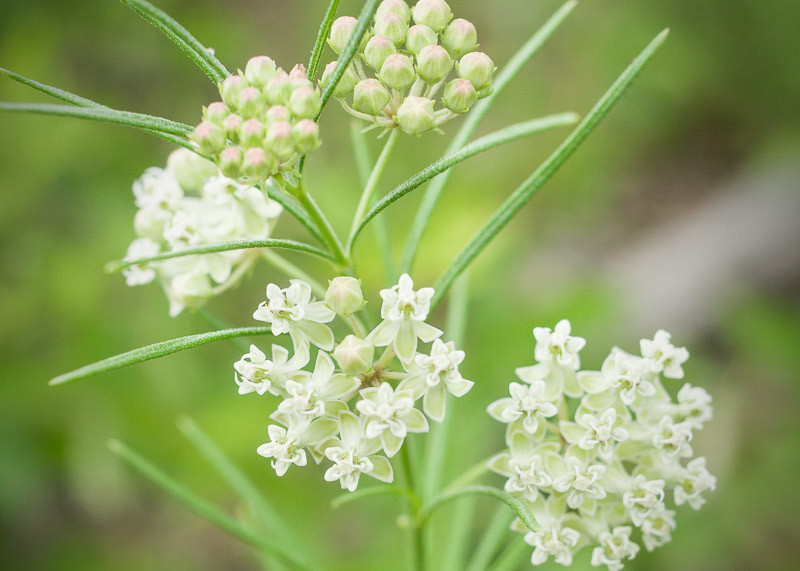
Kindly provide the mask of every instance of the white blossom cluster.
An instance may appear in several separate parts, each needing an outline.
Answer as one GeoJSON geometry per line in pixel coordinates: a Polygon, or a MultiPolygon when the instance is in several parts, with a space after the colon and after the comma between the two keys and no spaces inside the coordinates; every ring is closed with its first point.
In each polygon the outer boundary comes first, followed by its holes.
{"type": "Polygon", "coordinates": [[[463,378],[458,369],[465,353],[441,340],[442,332],[425,322],[434,291],[431,287],[414,290],[411,278],[404,274],[397,285],[382,291],[381,323],[363,339],[351,333],[337,342],[329,324],[338,315],[354,323],[354,315],[365,305],[359,280],[349,277],[338,277],[331,281],[324,300],[315,301],[308,283],[295,279],[285,289],[270,283],[266,290],[267,298],[254,313],[254,318],[270,324],[273,335],[289,334],[293,352],[274,344],[269,357],[255,345],[233,365],[239,394],[273,395],[281,399],[270,418],[277,423],[268,426],[269,441],[258,447],[257,453],[269,459],[277,474],[282,477],[292,464],[306,466],[309,456],[317,463],[325,461],[329,464],[324,476],[326,481],[339,481],[343,489],[355,491],[362,473],[388,483],[394,479],[390,459],[399,451],[409,432],[428,432],[428,419],[441,422],[444,417],[447,392],[459,398],[471,389],[473,383],[463,378]],[[428,351],[418,351],[420,343],[433,343],[428,351]],[[377,347],[385,347],[379,358],[375,359],[377,347]],[[422,400],[421,410],[415,406],[422,400]]]}
{"type": "MultiPolygon", "coordinates": [[[[375,12],[373,28],[365,34],[353,63],[347,69],[333,92],[349,113],[378,127],[398,128],[411,135],[420,135],[435,129],[445,122],[468,111],[477,100],[490,94],[495,67],[489,56],[476,50],[478,46],[475,26],[464,18],[453,19],[452,10],[444,0],[419,0],[412,8],[402,0],[384,0],[375,12]],[[435,109],[437,95],[441,89],[441,108],[435,109]],[[448,80],[453,70],[456,77],[448,80]]],[[[356,17],[343,16],[333,22],[328,43],[337,54],[341,54],[357,23],[356,17]]],[[[325,85],[337,62],[333,61],[326,67],[321,84],[325,85]]]]}
{"type": "MultiPolygon", "coordinates": [[[[166,168],[150,167],[132,186],[138,211],[133,221],[137,237],[130,245],[124,260],[131,261],[209,244],[238,240],[266,239],[283,208],[257,187],[242,185],[224,176],[214,164],[185,149],[179,149],[170,154],[166,168]]],[[[175,316],[186,307],[195,308],[202,306],[210,297],[233,284],[258,256],[255,250],[234,250],[206,254],[177,257],[154,262],[132,265],[122,271],[129,286],[141,285],[156,280],[163,286],[169,300],[171,316],[175,316]]]]}
{"type": "Polygon", "coordinates": [[[693,457],[692,436],[712,417],[711,396],[703,389],[685,383],[673,399],[660,379],[683,379],[682,365],[688,358],[688,350],[671,344],[669,333],[660,329],[652,340],[644,338],[640,343],[640,357],[614,347],[599,371],[580,371],[579,352],[585,344],[584,339],[571,335],[571,324],[564,319],[553,328],[534,328],[536,365],[516,369],[521,383],[510,383],[510,396],[493,402],[488,408],[489,415],[506,424],[507,450],[488,460],[489,469],[507,478],[505,490],[525,501],[540,527],[532,532],[515,519],[512,529],[525,533],[525,541],[533,547],[531,562],[537,566],[552,558],[561,565],[571,565],[574,553],[583,547],[592,547],[591,564],[606,567],[611,571],[622,569],[624,560],[633,558],[639,550],[638,539],[649,551],[670,541],[675,524],[675,511],[666,506],[670,497],[676,506],[687,504],[698,510],[705,502],[703,494],[715,488],[716,480],[707,470],[705,457],[693,457]]]}

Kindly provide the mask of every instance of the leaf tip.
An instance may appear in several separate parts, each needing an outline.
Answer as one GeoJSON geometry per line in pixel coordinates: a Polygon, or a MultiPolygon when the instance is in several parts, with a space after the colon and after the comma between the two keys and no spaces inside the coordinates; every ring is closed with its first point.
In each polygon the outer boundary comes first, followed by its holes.
{"type": "Polygon", "coordinates": [[[123,261],[121,260],[113,260],[106,263],[103,267],[103,271],[108,274],[116,273],[121,270],[121,265],[122,267],[123,261]]]}
{"type": "Polygon", "coordinates": [[[108,449],[115,454],[120,454],[123,450],[124,446],[121,441],[113,438],[109,438],[106,443],[108,449]]]}

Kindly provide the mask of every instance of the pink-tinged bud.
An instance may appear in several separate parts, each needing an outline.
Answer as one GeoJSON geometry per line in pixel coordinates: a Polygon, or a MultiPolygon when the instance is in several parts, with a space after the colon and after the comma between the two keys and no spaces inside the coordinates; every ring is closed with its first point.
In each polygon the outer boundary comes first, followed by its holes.
{"type": "Polygon", "coordinates": [[[407,23],[409,22],[411,15],[411,10],[404,0],[384,0],[379,6],[376,11],[375,17],[377,18],[389,13],[395,14],[399,16],[407,23]]]}
{"type": "Polygon", "coordinates": [[[294,140],[291,123],[286,122],[276,122],[271,124],[267,130],[265,141],[266,146],[270,152],[280,159],[285,159],[291,156],[294,152],[294,140]]]}
{"type": "MultiPolygon", "coordinates": [[[[333,23],[328,41],[331,48],[340,56],[345,47],[357,24],[357,19],[349,16],[345,16],[336,19],[333,23]]],[[[362,40],[359,52],[360,52],[367,39],[366,34],[362,40]]]]}
{"type": "Polygon", "coordinates": [[[215,155],[221,151],[224,147],[226,142],[225,132],[219,126],[207,121],[203,121],[195,128],[193,133],[192,138],[198,145],[202,153],[210,155],[215,155]]]}
{"type": "Polygon", "coordinates": [[[262,122],[257,119],[249,119],[243,123],[240,130],[240,140],[242,145],[246,147],[253,147],[260,146],[265,134],[265,128],[262,122]]]}
{"type": "Polygon", "coordinates": [[[413,20],[418,24],[423,24],[427,26],[437,33],[443,30],[448,23],[452,18],[452,12],[448,4],[443,0],[419,0],[412,10],[413,20]]]}
{"type": "Polygon", "coordinates": [[[262,89],[266,86],[267,82],[277,74],[277,67],[275,62],[267,56],[256,56],[249,59],[245,68],[245,76],[250,85],[262,89]]]}
{"type": "Polygon", "coordinates": [[[394,54],[386,58],[379,74],[382,82],[389,87],[402,91],[411,86],[417,78],[416,72],[409,57],[401,54],[394,54]]]}
{"type": "Polygon", "coordinates": [[[320,146],[319,128],[316,122],[309,119],[303,119],[293,126],[293,132],[296,151],[301,155],[306,154],[315,150],[320,146]]]}
{"type": "MultiPolygon", "coordinates": [[[[358,77],[352,66],[348,66],[334,90],[334,97],[345,97],[351,92],[358,81],[358,77]]],[[[325,68],[320,83],[323,87],[327,87],[330,78],[337,65],[338,61],[331,61],[325,68]]]]}
{"type": "Polygon", "coordinates": [[[293,116],[297,118],[312,118],[316,115],[320,108],[320,95],[316,90],[310,87],[299,87],[293,91],[290,97],[288,107],[293,116]]]}
{"type": "Polygon", "coordinates": [[[442,45],[445,47],[452,57],[457,59],[473,50],[477,47],[477,34],[475,26],[470,22],[464,19],[454,19],[448,26],[443,34],[442,45]]]}
{"type": "Polygon", "coordinates": [[[417,71],[420,77],[429,84],[433,84],[437,83],[446,77],[449,73],[453,66],[453,62],[446,49],[438,45],[431,45],[422,49],[417,57],[417,71]]]}
{"type": "Polygon", "coordinates": [[[243,120],[239,115],[232,114],[225,118],[222,126],[227,137],[230,141],[238,142],[240,130],[243,120]]]}
{"type": "Polygon", "coordinates": [[[241,151],[235,147],[228,147],[220,153],[219,162],[219,168],[226,177],[233,178],[237,178],[241,176],[242,172],[242,168],[243,156],[241,151]]]}
{"type": "Polygon", "coordinates": [[[408,96],[402,103],[397,112],[397,122],[403,131],[409,134],[417,136],[430,130],[435,126],[434,103],[432,100],[423,97],[413,96],[408,96]]]}
{"type": "Polygon", "coordinates": [[[279,75],[273,78],[268,82],[264,92],[269,105],[285,105],[287,104],[292,91],[291,81],[288,76],[289,75],[279,75]]]}
{"type": "Polygon", "coordinates": [[[276,105],[269,108],[266,113],[265,116],[267,122],[270,123],[281,121],[289,122],[291,119],[291,115],[289,111],[286,107],[280,105],[276,105]]]}
{"type": "Polygon", "coordinates": [[[444,106],[452,112],[461,114],[467,112],[477,101],[478,95],[472,83],[465,79],[458,78],[451,81],[446,85],[442,99],[444,106]]]}
{"type": "Polygon", "coordinates": [[[339,345],[334,349],[333,356],[340,368],[345,374],[355,376],[368,372],[372,369],[374,354],[374,346],[359,338],[352,334],[345,337],[339,345]]]}
{"type": "Polygon", "coordinates": [[[220,93],[223,101],[232,109],[238,108],[238,98],[241,91],[248,86],[246,80],[242,77],[238,75],[231,75],[222,82],[220,89],[220,93]]]}
{"type": "Polygon", "coordinates": [[[277,165],[275,159],[259,147],[247,149],[244,155],[242,163],[242,172],[247,176],[259,180],[263,180],[269,177],[272,172],[276,169],[277,165]]]}
{"type": "Polygon", "coordinates": [[[358,111],[374,116],[378,115],[391,99],[391,95],[383,84],[374,78],[370,78],[361,81],[355,86],[353,98],[353,107],[358,111]]]}
{"type": "Polygon", "coordinates": [[[230,114],[230,110],[226,104],[222,102],[212,102],[204,110],[204,118],[205,120],[221,126],[223,120],[230,114]]]}
{"type": "Polygon", "coordinates": [[[313,88],[313,83],[308,79],[305,66],[301,64],[296,64],[290,72],[289,77],[293,89],[296,89],[300,87],[306,87],[313,88]]]}
{"type": "Polygon", "coordinates": [[[387,37],[397,46],[401,45],[404,41],[408,30],[408,22],[400,16],[390,12],[375,18],[374,32],[387,37]]]}
{"type": "Polygon", "coordinates": [[[436,33],[427,26],[423,24],[417,24],[411,27],[410,27],[407,34],[406,45],[411,52],[415,55],[419,54],[424,47],[438,44],[438,37],[436,33]]]}
{"type": "Polygon", "coordinates": [[[238,99],[239,103],[238,108],[241,115],[246,118],[250,118],[259,116],[267,103],[263,94],[259,89],[252,87],[246,87],[240,93],[238,99]]]}
{"type": "Polygon", "coordinates": [[[386,58],[398,52],[393,41],[385,35],[375,35],[366,44],[363,56],[365,62],[374,69],[379,70],[383,64],[386,58]]]}
{"type": "Polygon", "coordinates": [[[495,68],[493,63],[489,56],[482,52],[472,52],[463,56],[458,64],[458,73],[460,77],[468,80],[472,83],[476,90],[480,91],[491,84],[492,78],[495,68]]]}

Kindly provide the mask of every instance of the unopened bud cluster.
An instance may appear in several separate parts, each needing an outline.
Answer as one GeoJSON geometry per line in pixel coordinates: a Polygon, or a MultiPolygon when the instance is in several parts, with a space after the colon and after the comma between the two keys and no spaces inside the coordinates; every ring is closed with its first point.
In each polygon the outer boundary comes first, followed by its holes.
{"type": "Polygon", "coordinates": [[[328,481],[339,481],[343,489],[355,491],[362,473],[387,483],[393,481],[393,469],[389,460],[400,450],[408,433],[429,431],[428,418],[441,423],[444,417],[447,392],[459,398],[469,391],[473,383],[463,378],[458,368],[465,354],[440,338],[443,332],[425,322],[434,291],[431,287],[414,290],[411,278],[404,274],[395,286],[381,291],[383,321],[363,339],[353,334],[347,335],[337,342],[329,323],[337,317],[350,318],[365,306],[359,281],[350,277],[338,277],[331,281],[324,300],[315,301],[308,283],[295,279],[285,289],[270,283],[266,290],[267,298],[254,313],[254,319],[270,324],[272,335],[289,334],[293,352],[274,344],[269,357],[255,345],[233,365],[239,394],[274,395],[280,401],[270,418],[277,423],[268,426],[269,441],[258,447],[257,453],[269,459],[277,474],[282,477],[292,464],[306,466],[309,456],[317,463],[325,462],[328,466],[323,478],[328,481]],[[420,343],[433,343],[428,351],[418,351],[420,343]]]}
{"type": "MultiPolygon", "coordinates": [[[[412,8],[402,0],[383,0],[375,14],[373,27],[363,38],[353,62],[345,71],[334,92],[348,112],[379,127],[398,128],[411,135],[419,135],[432,130],[456,116],[467,112],[477,100],[490,94],[495,65],[484,52],[475,51],[478,46],[475,26],[465,19],[454,19],[449,5],[443,0],[419,0],[412,8]]],[[[356,26],[357,20],[352,17],[341,17],[334,21],[328,43],[337,54],[341,54],[356,26]]],[[[321,84],[325,86],[337,64],[335,60],[326,67],[321,84]]]]}
{"type": "Polygon", "coordinates": [[[227,77],[219,86],[222,101],[210,103],[203,111],[203,120],[195,129],[191,137],[201,152],[214,158],[223,173],[228,177],[252,184],[293,168],[302,156],[318,148],[320,144],[318,127],[314,120],[321,107],[320,91],[307,79],[305,68],[299,64],[288,74],[267,56],[255,56],[248,61],[244,71],[227,77]]]}
{"type": "MultiPolygon", "coordinates": [[[[138,211],[133,221],[137,237],[130,245],[124,260],[131,261],[200,246],[238,240],[258,240],[267,238],[283,208],[257,187],[243,185],[223,175],[215,164],[186,149],[179,149],[170,154],[166,168],[150,168],[132,185],[138,211]]],[[[169,299],[171,315],[175,316],[186,307],[199,308],[212,296],[233,283],[245,268],[255,260],[258,252],[251,250],[234,250],[207,254],[178,257],[130,266],[122,271],[129,286],[140,285],[156,280],[161,284],[169,299]]]]}
{"type": "Polygon", "coordinates": [[[526,502],[539,526],[534,532],[515,519],[512,528],[525,534],[525,541],[533,547],[531,563],[541,565],[552,557],[557,564],[570,565],[577,549],[591,547],[591,564],[617,571],[640,550],[639,541],[650,551],[670,541],[676,514],[666,503],[671,498],[676,507],[686,503],[698,510],[704,503],[703,493],[715,489],[716,479],[707,470],[705,457],[693,457],[692,436],[712,415],[711,398],[705,390],[685,383],[674,399],[660,379],[683,379],[682,365],[688,358],[688,350],[671,345],[668,332],[659,330],[653,339],[642,339],[640,357],[614,347],[599,371],[580,371],[579,353],[586,341],[571,335],[570,323],[564,319],[553,328],[534,328],[536,365],[516,369],[521,383],[510,383],[510,395],[488,406],[489,414],[507,425],[506,438],[507,450],[489,460],[489,469],[506,477],[505,490],[526,502]]]}

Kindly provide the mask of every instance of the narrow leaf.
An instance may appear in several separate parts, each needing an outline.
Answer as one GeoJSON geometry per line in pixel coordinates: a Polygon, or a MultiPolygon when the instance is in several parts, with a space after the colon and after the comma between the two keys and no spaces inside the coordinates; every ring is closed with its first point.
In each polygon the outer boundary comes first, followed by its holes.
{"type": "Polygon", "coordinates": [[[293,198],[287,193],[274,185],[270,185],[267,189],[268,196],[280,204],[283,208],[303,225],[313,237],[317,239],[321,244],[325,242],[319,229],[309,216],[303,207],[293,198]]]}
{"type": "Polygon", "coordinates": [[[393,203],[429,180],[446,171],[458,163],[480,153],[500,145],[550,129],[572,124],[578,121],[579,117],[573,113],[562,113],[511,125],[483,137],[438,160],[400,184],[377,202],[367,214],[363,217],[353,233],[348,246],[348,250],[352,249],[355,239],[363,229],[375,216],[393,203]]]}
{"type": "Polygon", "coordinates": [[[510,533],[509,526],[513,518],[509,511],[498,505],[496,510],[489,521],[485,526],[470,562],[467,571],[482,571],[488,568],[488,565],[498,550],[503,540],[510,533]]]}
{"type": "Polygon", "coordinates": [[[525,558],[530,558],[531,550],[531,546],[524,541],[522,535],[516,535],[490,568],[489,571],[513,571],[519,568],[525,558]]]}
{"type": "Polygon", "coordinates": [[[331,508],[335,509],[345,504],[368,497],[380,495],[399,495],[413,498],[414,494],[409,488],[390,485],[379,485],[339,495],[330,501],[331,508]]]}
{"type": "Polygon", "coordinates": [[[527,528],[534,531],[539,528],[532,514],[524,501],[498,489],[488,486],[477,485],[463,488],[450,492],[444,492],[426,506],[423,506],[420,517],[423,520],[427,519],[434,511],[443,505],[455,499],[466,496],[475,495],[484,495],[492,497],[501,501],[507,505],[513,510],[527,528]]]}
{"type": "Polygon", "coordinates": [[[331,0],[326,12],[320,25],[318,34],[312,51],[307,70],[307,76],[309,80],[313,82],[315,77],[324,48],[331,29],[340,0],[331,0]]]}
{"type": "Polygon", "coordinates": [[[277,556],[287,562],[302,568],[307,568],[291,551],[281,544],[274,543],[261,534],[255,533],[246,528],[239,522],[216,506],[199,497],[176,481],[135,451],[120,441],[111,439],[108,444],[109,449],[118,457],[174,498],[188,507],[199,515],[231,535],[265,553],[277,556]]]}
{"type": "Polygon", "coordinates": [[[244,336],[264,335],[270,333],[269,326],[257,327],[236,328],[191,335],[157,343],[122,353],[58,376],[49,381],[49,385],[56,385],[134,364],[168,355],[214,341],[244,336]]]}
{"type": "Polygon", "coordinates": [[[227,69],[213,54],[212,50],[204,46],[182,26],[168,15],[145,0],[121,0],[129,7],[173,41],[215,84],[220,82],[230,75],[227,69]]]}
{"type": "Polygon", "coordinates": [[[0,68],[0,73],[19,83],[23,84],[64,102],[81,107],[86,107],[107,108],[107,107],[91,100],[72,93],[68,91],[44,84],[2,68],[0,68]]]}
{"type": "Polygon", "coordinates": [[[642,53],[637,56],[595,105],[591,111],[562,143],[528,179],[522,183],[481,228],[477,231],[436,283],[434,287],[436,292],[432,301],[432,307],[436,305],[447,292],[456,277],[462,272],[513,217],[542,187],[558,170],[575,151],[600,122],[604,118],[666,38],[669,30],[665,29],[652,40],[642,53]]]}

